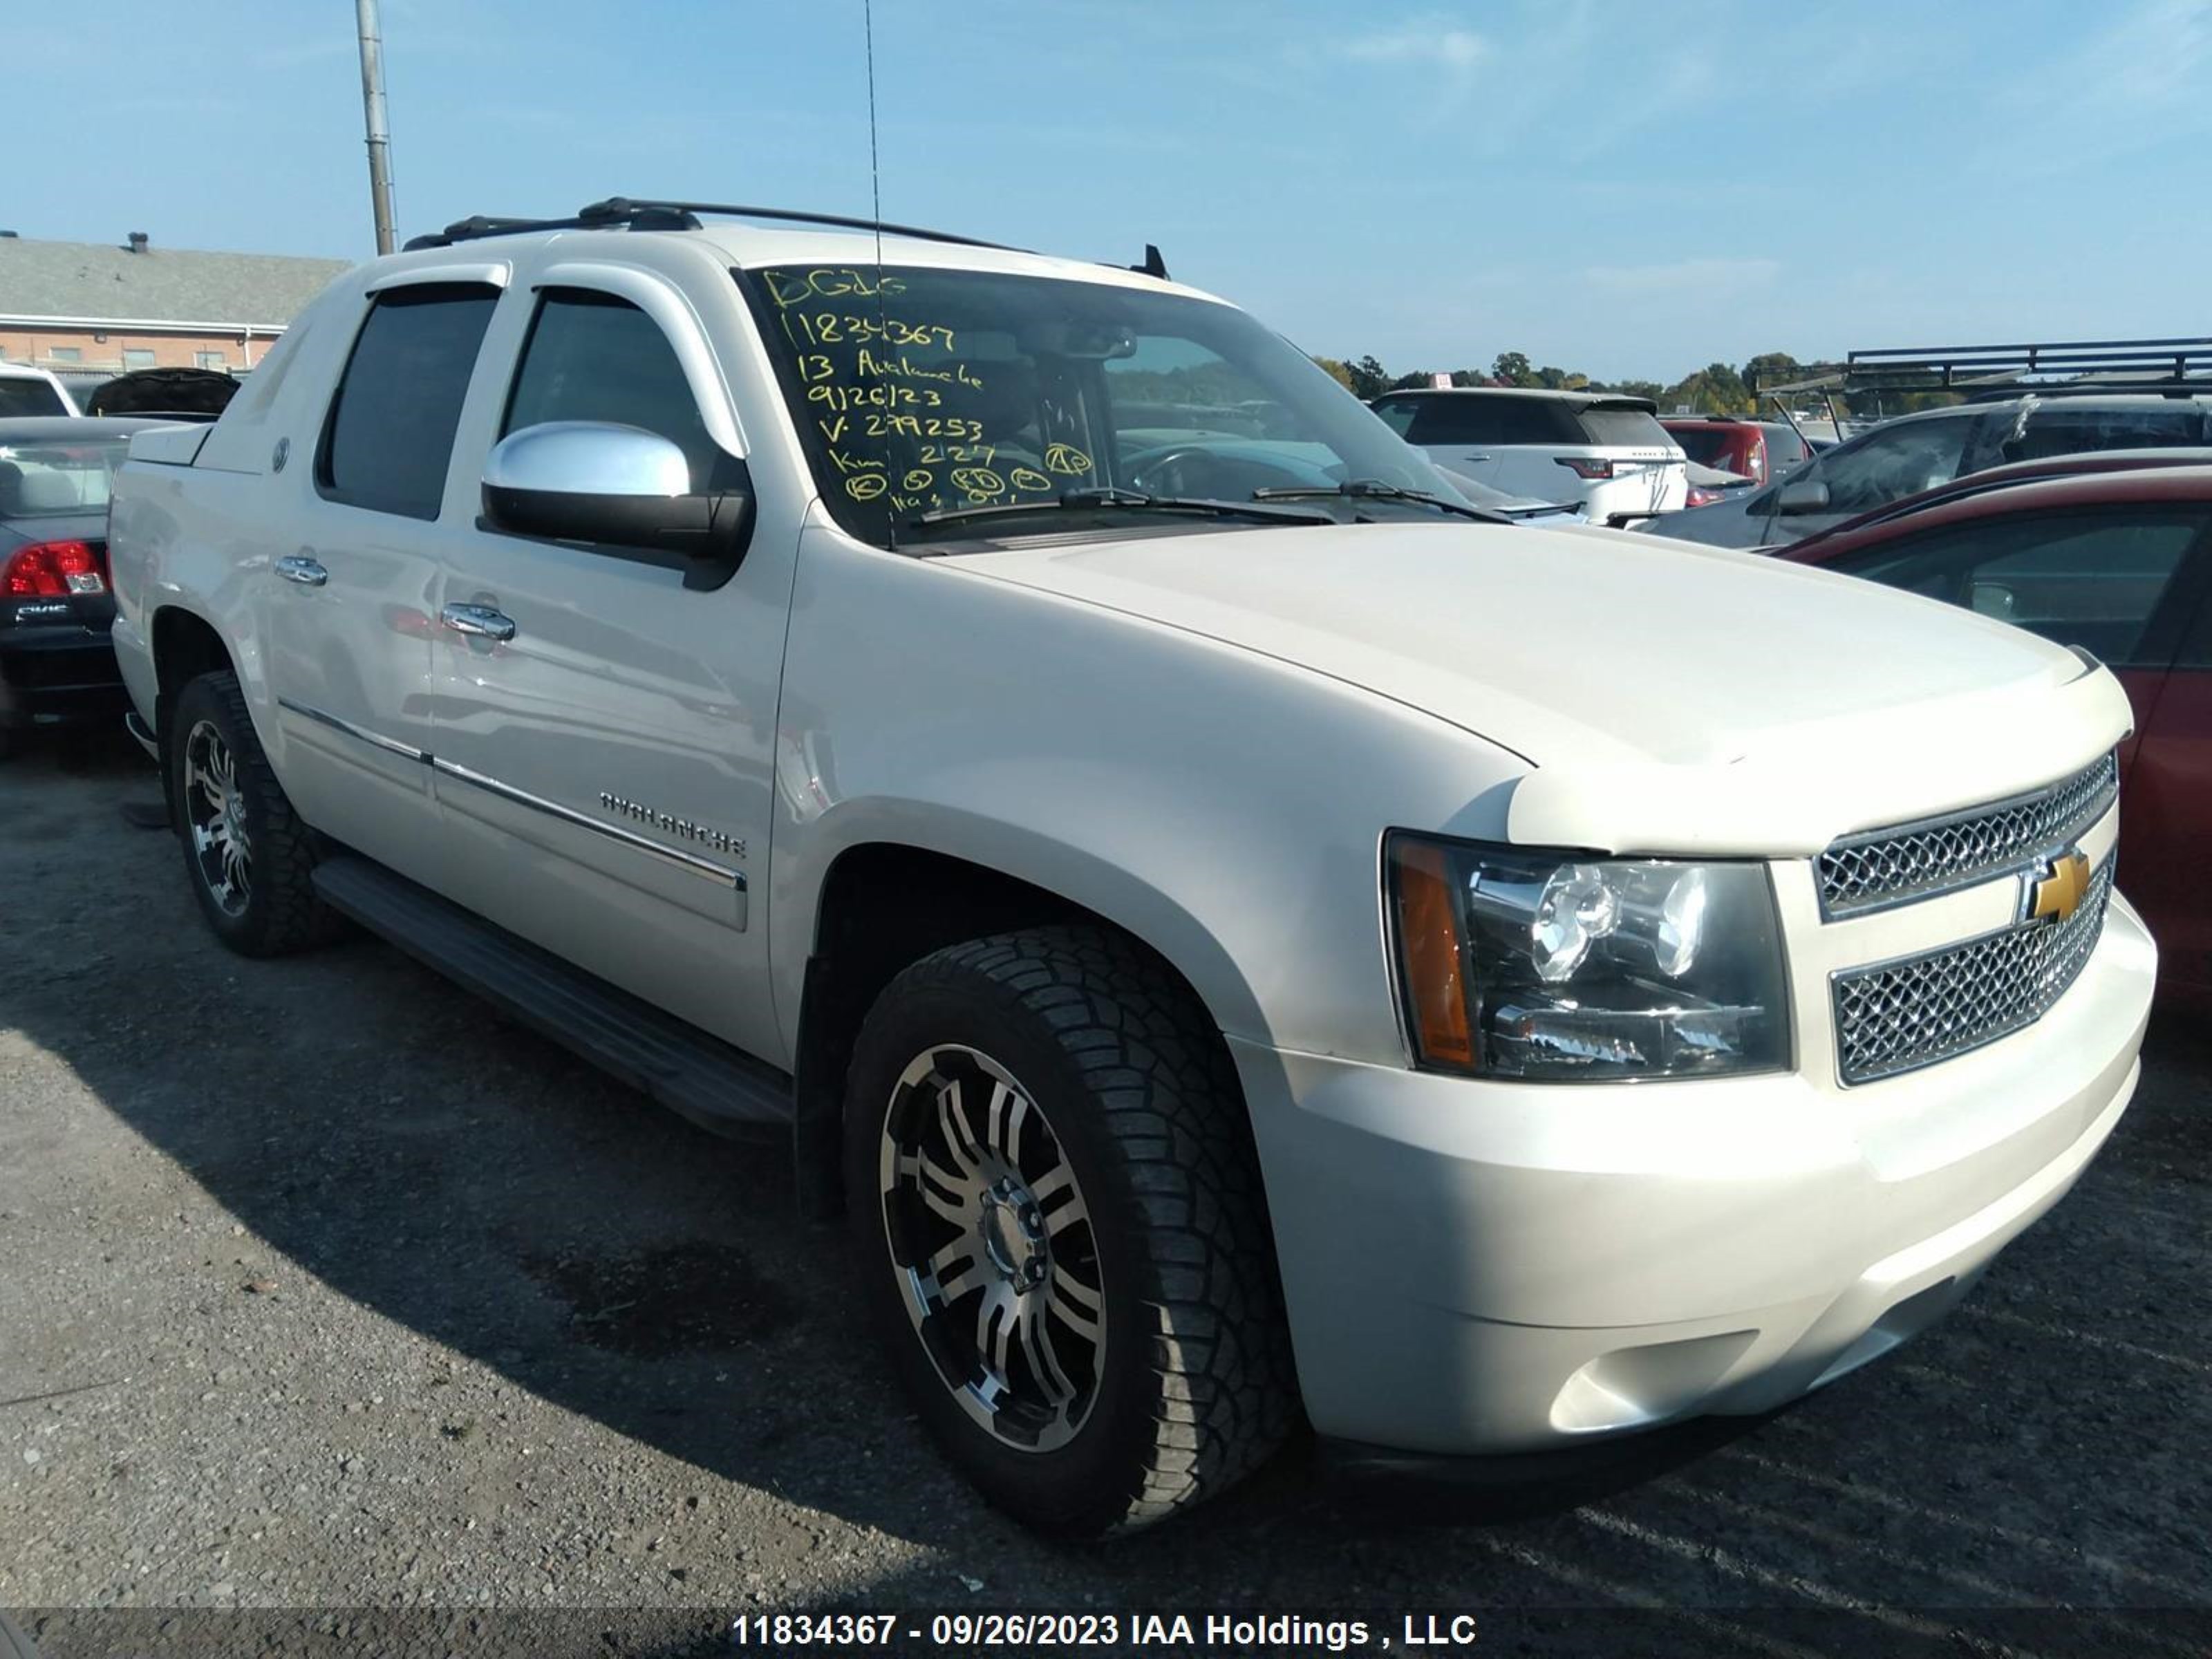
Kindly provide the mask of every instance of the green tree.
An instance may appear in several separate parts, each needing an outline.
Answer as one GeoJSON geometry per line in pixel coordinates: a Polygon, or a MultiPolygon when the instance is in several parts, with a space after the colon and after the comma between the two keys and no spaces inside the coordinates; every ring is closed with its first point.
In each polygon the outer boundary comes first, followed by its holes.
{"type": "Polygon", "coordinates": [[[1371,399],[1391,388],[1391,376],[1370,353],[1354,362],[1347,361],[1346,367],[1350,377],[1350,386],[1354,393],[1364,400],[1371,399]]]}
{"type": "Polygon", "coordinates": [[[1314,362],[1348,390],[1355,389],[1352,372],[1346,364],[1339,360],[1317,356],[1313,358],[1314,362]]]}
{"type": "Polygon", "coordinates": [[[1739,374],[1728,364],[1715,362],[1667,389],[1659,399],[1664,410],[1684,404],[1698,413],[1741,415],[1753,412],[1753,402],[1739,374]]]}
{"type": "Polygon", "coordinates": [[[1787,383],[1805,378],[1806,370],[1791,355],[1783,352],[1765,352],[1753,356],[1741,368],[1741,377],[1747,388],[1756,391],[1765,386],[1787,383]]]}
{"type": "Polygon", "coordinates": [[[1537,384],[1528,359],[1525,354],[1516,351],[1506,351],[1498,355],[1493,363],[1492,372],[1496,380],[1508,386],[1530,386],[1537,384]]]}

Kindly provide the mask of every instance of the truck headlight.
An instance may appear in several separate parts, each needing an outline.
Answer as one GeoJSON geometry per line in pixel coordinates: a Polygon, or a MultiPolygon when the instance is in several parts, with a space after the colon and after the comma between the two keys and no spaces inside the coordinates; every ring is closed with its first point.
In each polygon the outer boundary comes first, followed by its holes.
{"type": "Polygon", "coordinates": [[[1760,863],[1606,860],[1577,854],[1508,848],[1394,832],[1384,846],[1388,908],[1406,1023],[1419,1065],[1482,1076],[1550,1081],[1705,1077],[1787,1068],[1791,1060],[1786,975],[1776,908],[1766,870],[1760,863]]]}

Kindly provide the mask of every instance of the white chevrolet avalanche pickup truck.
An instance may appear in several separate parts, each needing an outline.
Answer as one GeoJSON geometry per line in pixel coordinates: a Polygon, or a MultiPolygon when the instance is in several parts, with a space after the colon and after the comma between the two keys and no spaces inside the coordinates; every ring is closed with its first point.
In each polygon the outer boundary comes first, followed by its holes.
{"type": "Polygon", "coordinates": [[[561,222],[469,221],[342,276],[301,316],[215,425],[139,434],[112,506],[115,645],[207,921],[247,956],[307,946],[349,917],[702,1124],[789,1138],[801,1213],[849,1218],[859,1296],[926,1423],[992,1500],[1042,1528],[1091,1535],[1150,1522],[1236,1481],[1304,1417],[1329,1441],[1412,1456],[1540,1453],[1705,1413],[1759,1413],[1850,1372],[1936,1320],[2082,1174],[2130,1102],[2155,968],[2152,941],[2112,884],[2124,694],[2100,665],[1994,621],[1815,569],[1644,538],[1488,522],[1370,411],[1248,314],[1145,267],[1100,267],[921,232],[796,226],[801,216],[616,200],[561,222]]]}

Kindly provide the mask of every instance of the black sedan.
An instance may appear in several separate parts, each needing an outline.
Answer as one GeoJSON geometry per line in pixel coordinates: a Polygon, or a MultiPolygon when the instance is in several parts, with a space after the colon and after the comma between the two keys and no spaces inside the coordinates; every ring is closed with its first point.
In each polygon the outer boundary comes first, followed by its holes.
{"type": "Polygon", "coordinates": [[[108,635],[116,612],[107,579],[106,538],[110,481],[125,457],[130,434],[161,423],[143,419],[51,418],[0,419],[0,757],[30,728],[118,721],[128,706],[108,635]]]}

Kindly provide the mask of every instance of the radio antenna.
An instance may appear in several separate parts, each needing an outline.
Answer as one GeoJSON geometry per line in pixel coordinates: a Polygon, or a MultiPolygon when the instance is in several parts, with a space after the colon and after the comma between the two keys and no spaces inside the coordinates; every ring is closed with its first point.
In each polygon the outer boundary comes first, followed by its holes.
{"type": "MultiPolygon", "coordinates": [[[[876,85],[872,29],[872,0],[863,0],[869,124],[872,200],[879,328],[878,347],[888,342],[887,305],[884,285],[883,230],[881,209],[876,85]]],[[[885,500],[891,502],[886,515],[886,550],[896,551],[896,531],[898,509],[890,486],[892,430],[887,418],[884,423],[885,500]]],[[[889,414],[888,401],[882,412],[889,414]]]]}

